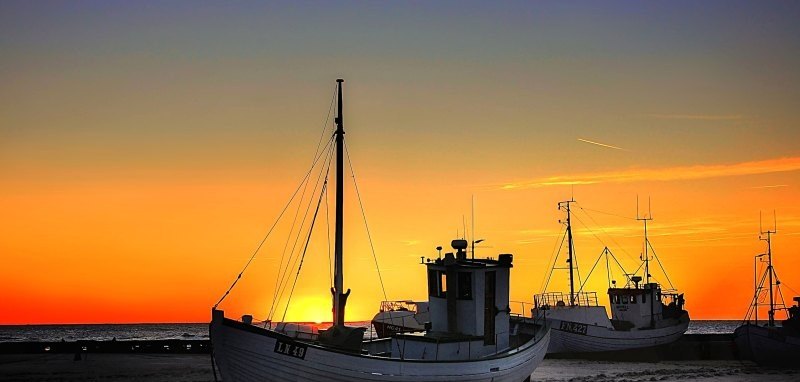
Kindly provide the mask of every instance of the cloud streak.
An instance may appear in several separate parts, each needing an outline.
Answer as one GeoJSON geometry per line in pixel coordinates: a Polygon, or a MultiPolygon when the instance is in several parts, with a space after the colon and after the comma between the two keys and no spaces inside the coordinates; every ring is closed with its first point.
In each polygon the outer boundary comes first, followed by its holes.
{"type": "Polygon", "coordinates": [[[583,142],[604,147],[618,150],[627,151],[626,149],[619,147],[611,145],[601,143],[593,141],[580,138],[577,138],[577,140],[583,142]]]}
{"type": "Polygon", "coordinates": [[[782,158],[727,164],[680,166],[660,168],[638,168],[589,173],[582,173],[567,175],[559,175],[503,184],[501,188],[507,190],[511,190],[564,185],[582,185],[604,183],[617,183],[667,181],[692,180],[723,177],[740,176],[793,171],[800,170],[800,157],[786,157],[782,158]]]}
{"type": "Polygon", "coordinates": [[[744,118],[742,115],[716,115],[694,114],[648,114],[648,116],[660,119],[685,120],[713,121],[723,121],[740,120],[744,118]]]}

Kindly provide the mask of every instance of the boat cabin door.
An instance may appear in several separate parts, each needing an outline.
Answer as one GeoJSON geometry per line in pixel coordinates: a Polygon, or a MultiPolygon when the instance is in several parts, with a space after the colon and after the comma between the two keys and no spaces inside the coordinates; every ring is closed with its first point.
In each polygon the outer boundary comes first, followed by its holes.
{"type": "Polygon", "coordinates": [[[496,341],[495,338],[496,297],[495,291],[496,279],[496,271],[491,271],[485,273],[485,288],[484,311],[484,345],[494,345],[496,341]]]}

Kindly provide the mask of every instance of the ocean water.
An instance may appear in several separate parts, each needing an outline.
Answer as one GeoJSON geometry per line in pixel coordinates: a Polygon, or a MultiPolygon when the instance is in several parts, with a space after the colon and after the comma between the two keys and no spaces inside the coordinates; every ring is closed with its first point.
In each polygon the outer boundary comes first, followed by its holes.
{"type": "MultiPolygon", "coordinates": [[[[36,342],[89,340],[162,340],[173,339],[196,340],[208,339],[208,323],[181,323],[179,324],[85,324],[63,325],[14,325],[0,326],[0,342],[36,342]]],[[[738,320],[705,320],[703,321],[691,321],[687,333],[694,334],[732,333],[742,322],[738,320]]],[[[370,327],[369,322],[355,322],[350,324],[354,326],[370,327]]],[[[318,325],[321,329],[330,325],[324,323],[318,325]]],[[[372,331],[366,333],[367,338],[372,331]]]]}

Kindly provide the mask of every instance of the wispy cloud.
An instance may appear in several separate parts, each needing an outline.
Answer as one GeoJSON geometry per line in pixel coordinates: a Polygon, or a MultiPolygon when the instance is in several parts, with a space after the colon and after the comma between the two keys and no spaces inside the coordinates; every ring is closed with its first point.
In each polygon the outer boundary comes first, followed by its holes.
{"type": "Polygon", "coordinates": [[[774,159],[727,164],[680,166],[660,168],[639,168],[600,172],[553,176],[503,184],[502,189],[511,190],[532,188],[561,185],[581,185],[603,183],[621,183],[645,181],[664,181],[691,180],[722,177],[751,175],[800,170],[800,156],[774,159]]]}
{"type": "Polygon", "coordinates": [[[740,120],[745,117],[741,115],[718,115],[696,114],[647,114],[648,116],[660,119],[687,120],[715,121],[721,121],[740,120]]]}
{"type": "Polygon", "coordinates": [[[580,138],[577,138],[577,140],[583,142],[608,148],[625,151],[629,151],[628,150],[623,148],[611,145],[601,143],[593,141],[580,138]]]}
{"type": "Polygon", "coordinates": [[[788,185],[784,184],[779,184],[777,185],[754,186],[750,188],[759,189],[766,189],[777,188],[788,187],[788,185]]]}

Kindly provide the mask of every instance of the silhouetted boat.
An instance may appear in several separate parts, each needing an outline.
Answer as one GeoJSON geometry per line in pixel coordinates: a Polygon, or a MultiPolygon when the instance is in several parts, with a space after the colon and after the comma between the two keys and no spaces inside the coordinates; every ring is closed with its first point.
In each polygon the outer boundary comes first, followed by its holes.
{"type": "Polygon", "coordinates": [[[383,338],[388,337],[394,334],[403,333],[421,332],[426,330],[426,323],[430,321],[428,302],[405,300],[399,300],[395,301],[382,301],[379,311],[373,318],[371,324],[379,338],[383,338]]]}
{"type": "MultiPolygon", "coordinates": [[[[605,308],[599,305],[596,292],[575,291],[573,272],[576,268],[573,256],[573,245],[570,210],[572,200],[559,203],[559,208],[566,210],[566,234],[568,242],[570,293],[547,292],[534,296],[533,316],[547,321],[551,328],[551,338],[547,353],[577,356],[583,353],[626,350],[664,345],[678,340],[687,329],[690,319],[687,311],[683,309],[684,301],[683,295],[673,291],[664,291],[658,283],[650,282],[650,276],[648,248],[652,249],[647,238],[647,222],[651,218],[642,218],[645,225],[645,249],[643,255],[645,283],[641,284],[642,276],[629,277],[624,288],[610,287],[608,291],[611,307],[611,319],[607,315],[605,308]]],[[[607,255],[611,252],[606,248],[603,253],[607,255]]]]}
{"type": "Polygon", "coordinates": [[[759,262],[763,263],[765,257],[767,266],[761,276],[755,280],[755,289],[753,299],[743,324],[734,331],[734,340],[738,349],[740,358],[754,360],[758,365],[800,368],[800,297],[794,297],[795,305],[787,308],[782,300],[779,280],[772,264],[771,235],[776,233],[776,230],[761,232],[760,239],[767,243],[767,252],[754,257],[754,275],[758,275],[757,270],[759,262]],[[766,290],[768,294],[768,317],[764,325],[759,325],[758,313],[759,301],[766,290]],[[776,325],[775,315],[776,311],[785,311],[787,316],[780,327],[776,325]]]}
{"type": "Polygon", "coordinates": [[[466,240],[452,240],[455,253],[447,253],[444,257],[424,262],[428,276],[430,329],[423,333],[394,335],[389,338],[364,341],[364,329],[344,326],[345,304],[351,290],[344,291],[342,238],[343,216],[343,152],[344,134],[342,112],[342,80],[337,80],[336,153],[336,208],[335,271],[333,293],[333,326],[308,339],[296,338],[269,328],[254,326],[247,317],[241,322],[224,317],[224,311],[213,308],[210,328],[213,356],[224,381],[520,381],[527,380],[544,357],[549,339],[546,326],[522,328],[511,324],[509,304],[509,278],[514,256],[502,253],[495,259],[466,259],[466,240]]]}

